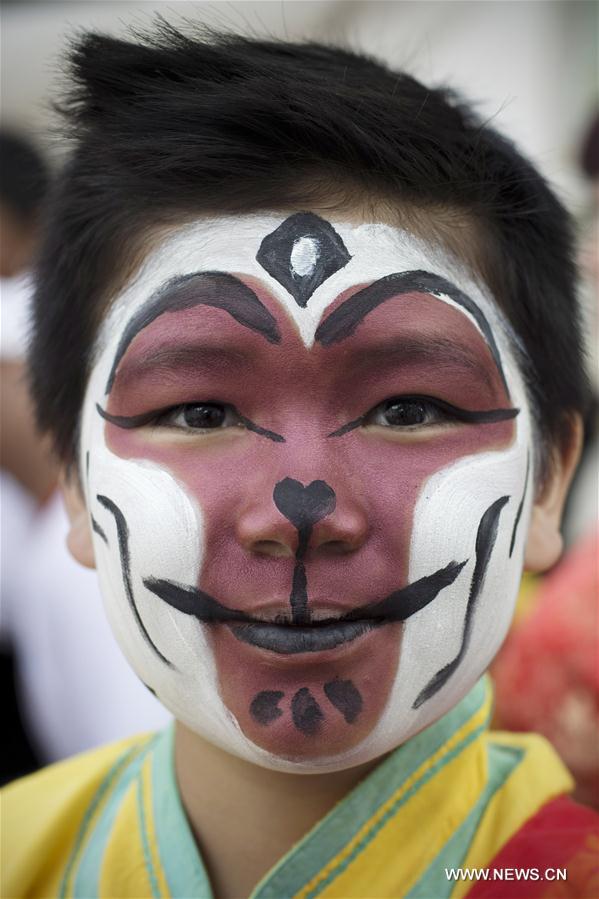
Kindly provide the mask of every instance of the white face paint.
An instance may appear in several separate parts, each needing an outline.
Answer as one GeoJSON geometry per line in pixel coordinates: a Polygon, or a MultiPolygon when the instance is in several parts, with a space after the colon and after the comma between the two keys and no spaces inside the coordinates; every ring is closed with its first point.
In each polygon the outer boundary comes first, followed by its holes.
{"type": "Polygon", "coordinates": [[[98,571],[111,625],[133,668],[177,719],[224,749],[263,766],[300,773],[331,771],[357,765],[382,755],[437,719],[463,697],[492,660],[508,629],[518,587],[533,495],[530,410],[513,350],[515,339],[495,303],[454,260],[406,233],[385,225],[328,224],[309,214],[207,220],[181,229],[147,260],[139,276],[116,301],[99,334],[83,412],[81,448],[98,571]]]}

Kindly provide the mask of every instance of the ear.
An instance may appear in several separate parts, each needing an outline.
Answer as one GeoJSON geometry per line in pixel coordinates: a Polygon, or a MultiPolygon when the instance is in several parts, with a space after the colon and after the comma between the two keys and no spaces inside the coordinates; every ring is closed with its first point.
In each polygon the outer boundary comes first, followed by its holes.
{"type": "Polygon", "coordinates": [[[582,445],[583,428],[580,416],[576,415],[571,418],[569,436],[553,452],[549,473],[534,503],[529,531],[525,550],[524,565],[525,570],[537,573],[544,572],[556,563],[563,551],[563,540],[560,529],[562,514],[569,487],[579,459],[582,445]]]}
{"type": "Polygon", "coordinates": [[[88,512],[78,479],[76,474],[63,469],[60,474],[59,482],[61,488],[70,525],[67,537],[67,546],[74,559],[86,568],[95,568],[95,560],[93,548],[93,543],[88,512]]]}

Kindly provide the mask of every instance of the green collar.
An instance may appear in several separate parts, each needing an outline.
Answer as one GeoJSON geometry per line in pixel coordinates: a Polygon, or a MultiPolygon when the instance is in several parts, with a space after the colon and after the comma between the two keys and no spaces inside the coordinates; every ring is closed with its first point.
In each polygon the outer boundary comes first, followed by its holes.
{"type": "MultiPolygon", "coordinates": [[[[285,899],[296,895],[311,899],[323,894],[329,895],[330,886],[352,866],[360,866],[378,844],[391,823],[396,827],[399,819],[421,791],[428,790],[434,799],[434,782],[445,768],[460,758],[481,736],[487,728],[490,705],[490,687],[483,678],[460,703],[438,721],[392,753],[270,870],[253,891],[251,899],[285,899]]],[[[153,808],[158,847],[167,882],[173,896],[212,899],[212,893],[207,875],[183,809],[175,779],[173,754],[174,727],[170,726],[160,737],[153,750],[152,778],[153,808]]],[[[476,803],[464,800],[467,806],[457,814],[456,827],[440,849],[446,855],[463,857],[481,812],[476,812],[476,803]]],[[[473,796],[481,803],[488,772],[479,752],[473,796]]],[[[426,895],[417,891],[419,878],[410,895],[426,895]]]]}

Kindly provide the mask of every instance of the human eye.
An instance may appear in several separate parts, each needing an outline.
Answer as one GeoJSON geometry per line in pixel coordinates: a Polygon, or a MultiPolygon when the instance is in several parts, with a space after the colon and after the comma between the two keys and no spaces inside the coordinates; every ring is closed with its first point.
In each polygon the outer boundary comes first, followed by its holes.
{"type": "Polygon", "coordinates": [[[190,432],[204,432],[233,427],[241,426],[243,423],[237,411],[230,405],[214,402],[191,402],[174,407],[160,414],[152,423],[156,426],[167,426],[190,432]]]}
{"type": "Polygon", "coordinates": [[[327,436],[332,437],[341,437],[357,428],[380,427],[396,433],[419,433],[429,427],[449,427],[463,425],[474,426],[492,424],[512,420],[520,413],[518,408],[498,408],[482,410],[465,409],[441,399],[422,395],[405,395],[386,399],[358,418],[348,422],[327,436]]]}
{"type": "Polygon", "coordinates": [[[396,429],[410,429],[457,420],[459,416],[451,414],[451,406],[445,402],[441,404],[430,398],[422,397],[406,396],[391,398],[382,402],[372,409],[363,419],[363,424],[367,426],[379,426],[396,429]]]}

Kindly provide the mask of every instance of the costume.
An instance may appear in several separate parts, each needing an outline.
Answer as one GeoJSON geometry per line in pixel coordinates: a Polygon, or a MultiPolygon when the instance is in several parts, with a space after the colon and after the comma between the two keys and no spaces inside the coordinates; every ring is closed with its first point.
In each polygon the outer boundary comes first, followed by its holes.
{"type": "MultiPolygon", "coordinates": [[[[489,733],[488,724],[492,698],[488,680],[483,680],[445,717],[395,751],[318,824],[255,888],[251,899],[385,897],[524,897],[598,895],[588,863],[599,820],[593,812],[558,797],[571,788],[571,779],[547,743],[540,737],[489,733]],[[568,867],[567,882],[477,883],[450,880],[445,869],[489,867],[501,852],[507,865],[568,867]]],[[[113,745],[53,767],[7,788],[3,801],[4,832],[3,896],[199,897],[211,897],[209,882],[182,809],[173,774],[172,755],[173,729],[113,745]]]]}

